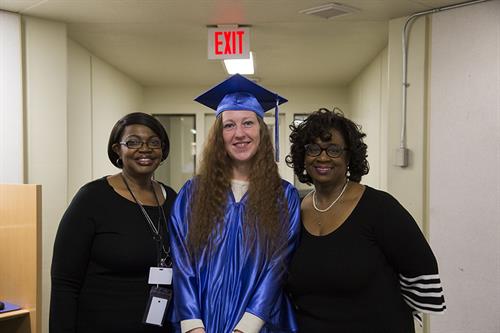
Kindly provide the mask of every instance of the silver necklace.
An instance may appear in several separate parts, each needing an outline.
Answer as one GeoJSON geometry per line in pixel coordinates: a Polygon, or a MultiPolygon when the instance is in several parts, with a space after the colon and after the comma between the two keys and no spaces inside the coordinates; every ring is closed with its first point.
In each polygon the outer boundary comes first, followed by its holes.
{"type": "Polygon", "coordinates": [[[326,212],[331,209],[332,206],[341,198],[347,187],[349,180],[346,180],[346,181],[339,195],[338,196],[327,208],[323,209],[318,208],[317,204],[316,203],[316,190],[313,190],[312,196],[313,206],[316,211],[322,213],[326,212]]]}

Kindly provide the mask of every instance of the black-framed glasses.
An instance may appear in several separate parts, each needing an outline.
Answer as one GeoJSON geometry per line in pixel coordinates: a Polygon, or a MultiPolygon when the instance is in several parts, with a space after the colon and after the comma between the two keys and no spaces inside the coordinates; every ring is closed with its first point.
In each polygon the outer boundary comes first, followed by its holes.
{"type": "Polygon", "coordinates": [[[337,158],[341,156],[343,152],[349,150],[336,144],[331,144],[326,147],[327,148],[323,148],[319,145],[314,143],[311,144],[309,144],[305,145],[305,151],[308,156],[315,157],[319,156],[323,151],[326,151],[326,153],[329,157],[333,158],[337,158]]]}
{"type": "Polygon", "coordinates": [[[145,143],[149,149],[161,149],[162,147],[162,143],[160,139],[158,138],[153,138],[147,141],[143,141],[136,139],[130,139],[125,141],[119,142],[119,144],[124,145],[128,148],[131,149],[138,149],[142,148],[145,143]]]}

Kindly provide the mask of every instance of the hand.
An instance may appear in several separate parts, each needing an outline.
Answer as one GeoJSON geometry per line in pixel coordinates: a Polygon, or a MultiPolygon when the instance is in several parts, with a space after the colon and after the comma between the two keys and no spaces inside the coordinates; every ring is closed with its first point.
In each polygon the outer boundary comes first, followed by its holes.
{"type": "Polygon", "coordinates": [[[237,330],[232,331],[235,333],[245,333],[243,331],[237,330]]]}
{"type": "Polygon", "coordinates": [[[194,329],[193,329],[187,332],[188,333],[205,333],[205,332],[204,328],[196,328],[194,329]]]}

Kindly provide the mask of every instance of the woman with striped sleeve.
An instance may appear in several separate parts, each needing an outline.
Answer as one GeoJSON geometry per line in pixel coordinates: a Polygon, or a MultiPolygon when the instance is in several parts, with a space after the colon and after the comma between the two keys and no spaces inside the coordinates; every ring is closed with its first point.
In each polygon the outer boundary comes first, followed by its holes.
{"type": "Polygon", "coordinates": [[[300,332],[379,333],[415,333],[413,316],[420,318],[419,313],[440,313],[446,309],[435,256],[415,221],[400,203],[388,193],[360,184],[361,177],[368,173],[367,146],[363,141],[365,135],[355,123],[343,116],[342,112],[336,108],[332,111],[321,109],[313,113],[302,123],[291,126],[291,151],[286,163],[293,168],[296,175],[301,182],[315,185],[313,190],[301,202],[302,230],[300,244],[291,262],[287,287],[294,303],[300,332]]]}

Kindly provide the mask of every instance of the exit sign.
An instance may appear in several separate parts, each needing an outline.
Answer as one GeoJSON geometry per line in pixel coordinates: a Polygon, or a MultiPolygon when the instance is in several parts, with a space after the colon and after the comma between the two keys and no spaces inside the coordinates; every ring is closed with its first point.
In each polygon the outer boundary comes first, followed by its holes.
{"type": "Polygon", "coordinates": [[[229,26],[227,27],[208,28],[208,59],[246,59],[250,57],[250,28],[239,28],[236,26],[229,26]]]}

